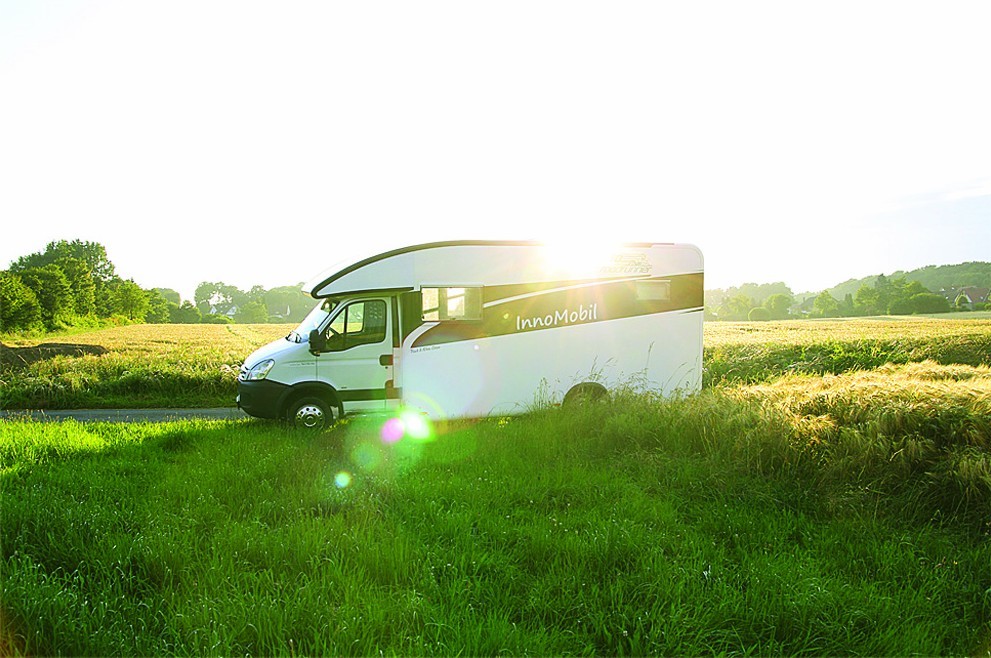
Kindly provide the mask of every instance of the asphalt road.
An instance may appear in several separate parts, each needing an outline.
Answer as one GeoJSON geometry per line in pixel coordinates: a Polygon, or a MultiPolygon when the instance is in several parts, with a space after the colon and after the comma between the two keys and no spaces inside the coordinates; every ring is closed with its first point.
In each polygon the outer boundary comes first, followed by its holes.
{"type": "Polygon", "coordinates": [[[27,419],[37,421],[60,421],[68,419],[84,422],[164,422],[185,419],[244,419],[250,417],[238,408],[207,408],[203,409],[92,409],[70,410],[20,410],[0,411],[0,419],[27,419]]]}

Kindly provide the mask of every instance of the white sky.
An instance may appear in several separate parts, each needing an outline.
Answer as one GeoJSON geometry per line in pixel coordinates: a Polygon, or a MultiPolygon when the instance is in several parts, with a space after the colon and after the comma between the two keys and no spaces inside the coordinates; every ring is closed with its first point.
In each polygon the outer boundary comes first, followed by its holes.
{"type": "Polygon", "coordinates": [[[851,277],[991,257],[991,4],[984,2],[539,2],[292,2],[0,0],[0,267],[59,238],[101,242],[120,273],[146,287],[173,287],[189,298],[201,280],[270,287],[304,281],[341,259],[412,243],[452,239],[571,239],[693,242],[704,249],[708,288],[783,280],[796,292],[826,288],[851,277]]]}

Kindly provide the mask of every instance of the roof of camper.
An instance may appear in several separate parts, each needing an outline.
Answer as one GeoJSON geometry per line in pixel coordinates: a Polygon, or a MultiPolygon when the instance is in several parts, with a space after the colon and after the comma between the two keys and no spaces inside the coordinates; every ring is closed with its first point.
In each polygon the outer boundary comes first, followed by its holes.
{"type": "MultiPolygon", "coordinates": [[[[548,262],[540,255],[550,249],[562,249],[550,243],[531,241],[504,241],[465,240],[425,243],[391,250],[356,261],[349,261],[333,266],[302,288],[316,299],[355,292],[417,289],[423,286],[457,286],[490,285],[577,279],[615,278],[623,273],[602,271],[590,272],[580,277],[568,268],[548,262]]],[[[643,242],[618,244],[602,251],[614,259],[665,251],[664,275],[702,271],[702,255],[696,246],[685,244],[643,242]]]]}

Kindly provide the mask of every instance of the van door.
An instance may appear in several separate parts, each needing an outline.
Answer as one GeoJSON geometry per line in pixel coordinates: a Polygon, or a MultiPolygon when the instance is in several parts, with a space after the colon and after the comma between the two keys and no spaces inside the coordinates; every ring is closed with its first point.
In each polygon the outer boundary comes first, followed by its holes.
{"type": "Polygon", "coordinates": [[[380,298],[354,300],[343,304],[323,331],[326,345],[316,359],[317,379],[327,383],[335,388],[347,409],[361,411],[378,411],[386,409],[386,383],[393,380],[393,356],[392,323],[388,300],[380,298]]]}

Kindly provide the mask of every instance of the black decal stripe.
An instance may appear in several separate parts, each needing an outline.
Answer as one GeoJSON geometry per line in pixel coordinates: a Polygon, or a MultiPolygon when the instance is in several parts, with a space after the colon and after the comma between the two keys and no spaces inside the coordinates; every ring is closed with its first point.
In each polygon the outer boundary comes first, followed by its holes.
{"type": "MultiPolygon", "coordinates": [[[[552,291],[509,301],[484,308],[481,321],[442,322],[420,335],[413,343],[412,348],[574,325],[677,311],[697,310],[703,308],[703,273],[634,280],[604,281],[601,285],[559,290],[560,284],[550,286],[552,291]],[[636,285],[642,281],[670,281],[670,297],[664,300],[646,300],[638,298],[636,285]]],[[[526,294],[517,286],[500,286],[493,289],[492,301],[526,294]]],[[[539,286],[530,287],[531,294],[539,286]]],[[[487,287],[485,297],[489,296],[487,287]]]]}
{"type": "Polygon", "coordinates": [[[384,387],[375,389],[362,389],[340,390],[337,391],[338,398],[343,402],[395,399],[400,399],[402,388],[384,387]]]}
{"type": "Polygon", "coordinates": [[[513,298],[533,296],[548,292],[559,291],[563,289],[575,289],[618,281],[624,281],[634,277],[627,277],[620,279],[596,279],[574,280],[520,284],[511,284],[491,286],[483,286],[483,306],[500,304],[513,298]]]}

